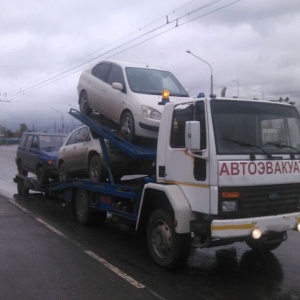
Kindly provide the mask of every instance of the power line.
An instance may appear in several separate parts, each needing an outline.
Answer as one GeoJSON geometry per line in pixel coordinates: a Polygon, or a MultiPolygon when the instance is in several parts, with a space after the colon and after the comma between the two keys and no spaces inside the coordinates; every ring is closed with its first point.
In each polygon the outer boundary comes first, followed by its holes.
{"type": "MultiPolygon", "coordinates": [[[[171,13],[164,17],[150,23],[136,31],[123,37],[108,45],[99,49],[84,57],[85,58],[106,48],[142,30],[161,20],[166,18],[166,22],[126,42],[109,50],[91,58],[83,62],[56,75],[50,77],[31,85],[25,89],[20,89],[20,93],[21,92],[31,91],[48,85],[69,76],[82,70],[86,67],[87,64],[100,57],[110,53],[151,34],[175,23],[175,27],[168,28],[168,29],[141,41],[129,47],[118,52],[113,54],[114,55],[119,54],[130,49],[148,41],[156,37],[166,33],[176,28],[184,25],[191,22],[220,10],[228,7],[243,0],[238,0],[217,8],[213,10],[187,21],[180,24],[179,25],[179,21],[186,17],[188,17],[206,8],[224,0],[217,0],[209,3],[191,11],[181,16],[170,21],[168,16],[193,2],[193,0],[175,10],[171,13]]],[[[12,96],[8,99],[12,99],[21,95],[19,93],[14,96],[12,96]]],[[[82,60],[82,58],[75,62],[82,60]]],[[[74,64],[74,62],[67,66],[74,64]]],[[[60,70],[62,70],[67,67],[65,67],[60,70]]]]}
{"type": "MultiPolygon", "coordinates": [[[[78,65],[58,74],[54,75],[56,76],[51,76],[53,75],[58,72],[92,55],[119,42],[120,41],[125,39],[139,32],[157,22],[166,18],[163,16],[153,21],[133,32],[126,35],[126,36],[122,37],[111,43],[101,48],[96,50],[85,56],[79,59],[56,71],[55,71],[44,77],[36,83],[28,84],[19,89],[15,93],[16,96],[20,96],[19,94],[23,92],[38,86],[42,84],[41,88],[42,87],[46,86],[42,83],[44,83],[73,70],[88,63],[89,62],[95,59],[95,57],[78,65]],[[51,77],[49,78],[50,75],[51,77]]],[[[173,14],[179,10],[195,1],[196,0],[192,0],[187,3],[174,10],[170,13],[167,15],[173,14]]],[[[81,69],[75,71],[70,74],[71,75],[85,68],[81,68],[81,69]]],[[[99,57],[105,54],[105,53],[98,56],[96,57],[99,57]]],[[[66,77],[67,76],[63,76],[62,79],[66,77]]],[[[54,82],[58,80],[54,80],[53,82],[54,82]]]]}

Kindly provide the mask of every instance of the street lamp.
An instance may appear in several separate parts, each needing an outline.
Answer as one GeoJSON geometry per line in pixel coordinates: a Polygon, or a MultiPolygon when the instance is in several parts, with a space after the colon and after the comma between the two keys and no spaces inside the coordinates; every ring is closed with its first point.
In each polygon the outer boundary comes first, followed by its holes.
{"type": "Polygon", "coordinates": [[[206,61],[194,54],[189,50],[185,51],[189,54],[190,54],[197,58],[208,65],[210,69],[211,73],[211,95],[210,95],[212,98],[213,94],[213,71],[211,65],[206,61]]]}
{"type": "Polygon", "coordinates": [[[64,124],[63,113],[62,112],[51,107],[52,110],[57,112],[61,113],[62,117],[62,133],[64,133],[64,124]]]}

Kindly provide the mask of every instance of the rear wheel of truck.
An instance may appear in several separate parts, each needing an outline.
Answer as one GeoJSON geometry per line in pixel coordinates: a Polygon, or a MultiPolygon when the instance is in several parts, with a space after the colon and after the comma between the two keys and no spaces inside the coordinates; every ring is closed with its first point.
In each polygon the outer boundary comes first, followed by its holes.
{"type": "Polygon", "coordinates": [[[148,248],[151,256],[156,263],[160,266],[164,268],[169,270],[173,269],[177,269],[183,266],[186,262],[189,256],[190,246],[190,234],[176,234],[173,219],[169,213],[164,210],[155,210],[151,215],[148,221],[147,228],[147,236],[148,248]]]}
{"type": "Polygon", "coordinates": [[[75,203],[75,214],[77,219],[79,223],[86,224],[89,222],[91,214],[90,211],[90,203],[89,196],[87,191],[82,189],[78,189],[76,194],[75,203]]]}

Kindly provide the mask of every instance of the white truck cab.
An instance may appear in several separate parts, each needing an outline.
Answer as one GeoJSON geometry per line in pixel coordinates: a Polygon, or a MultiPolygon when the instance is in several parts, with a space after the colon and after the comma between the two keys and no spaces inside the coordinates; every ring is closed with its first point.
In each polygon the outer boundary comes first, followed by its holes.
{"type": "MultiPolygon", "coordinates": [[[[174,215],[175,232],[180,235],[192,234],[194,246],[208,247],[231,243],[237,241],[245,241],[252,249],[274,250],[287,238],[286,231],[292,229],[300,231],[300,120],[296,108],[288,104],[273,103],[265,101],[217,98],[191,100],[178,104],[172,103],[166,104],[160,126],[157,151],[157,183],[146,185],[142,201],[147,202],[147,190],[159,189],[164,191],[165,198],[174,215]]],[[[160,254],[161,244],[153,242],[153,248],[160,254]]],[[[161,236],[169,235],[160,226],[161,236]]]]}

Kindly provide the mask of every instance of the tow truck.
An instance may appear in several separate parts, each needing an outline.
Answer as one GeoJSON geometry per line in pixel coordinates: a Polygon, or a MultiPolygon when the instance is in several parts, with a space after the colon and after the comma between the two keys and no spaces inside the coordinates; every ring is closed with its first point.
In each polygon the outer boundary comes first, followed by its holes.
{"type": "MultiPolygon", "coordinates": [[[[70,109],[70,115],[89,127],[98,135],[105,161],[108,177],[107,182],[92,182],[87,179],[72,178],[64,182],[55,182],[45,187],[44,192],[62,194],[64,200],[73,203],[78,221],[85,224],[95,215],[103,222],[109,212],[113,219],[133,227],[135,231],[146,235],[149,252],[155,263],[166,269],[174,269],[183,266],[188,259],[190,247],[204,248],[225,245],[237,242],[246,242],[248,246],[256,251],[272,251],[287,239],[287,231],[292,230],[300,231],[300,120],[296,108],[287,104],[256,100],[212,97],[165,104],[158,135],[157,146],[130,143],[91,116],[85,115],[74,109],[70,109]],[[146,176],[133,180],[115,181],[110,165],[105,140],[134,159],[152,159],[156,169],[156,176],[146,176]]],[[[17,174],[14,180],[18,185],[18,191],[24,194],[35,187],[31,180],[17,174]]]]}

